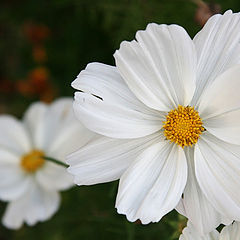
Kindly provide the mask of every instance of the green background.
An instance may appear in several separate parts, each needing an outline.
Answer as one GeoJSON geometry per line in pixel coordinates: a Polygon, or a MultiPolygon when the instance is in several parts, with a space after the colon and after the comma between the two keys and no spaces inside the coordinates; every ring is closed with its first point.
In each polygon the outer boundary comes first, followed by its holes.
{"type": "MultiPolygon", "coordinates": [[[[0,4],[0,55],[1,59],[0,70],[0,113],[8,113],[20,117],[32,101],[40,100],[40,95],[27,95],[20,93],[16,87],[18,81],[26,79],[30,71],[38,67],[44,67],[49,72],[48,81],[54,91],[52,98],[56,98],[60,96],[73,96],[73,90],[70,85],[79,72],[84,69],[87,63],[97,61],[114,65],[113,54],[123,40],[132,40],[137,30],[144,29],[148,23],[152,22],[169,24],[174,23],[183,26],[192,37],[202,28],[194,19],[197,6],[193,1],[179,0],[84,0],[54,0],[48,1],[38,0],[32,1],[2,0],[0,4]],[[38,62],[34,60],[32,54],[33,44],[24,33],[23,26],[29,22],[46,26],[49,30],[49,35],[40,43],[47,55],[47,60],[38,62]]],[[[164,217],[160,223],[142,225],[138,222],[134,223],[128,222],[124,216],[118,215],[114,206],[117,189],[117,182],[91,186],[75,187],[68,191],[62,193],[62,203],[58,212],[49,220],[43,223],[39,223],[33,227],[24,226],[19,231],[11,231],[0,225],[0,240],[17,239],[71,240],[80,239],[124,239],[131,240],[136,239],[153,240],[157,239],[164,240],[177,238],[185,221],[174,211],[164,217]]],[[[236,0],[219,0],[215,2],[221,5],[222,13],[229,8],[236,12],[240,10],[240,2],[236,0]]],[[[2,216],[6,205],[5,203],[0,203],[0,215],[2,216]]]]}

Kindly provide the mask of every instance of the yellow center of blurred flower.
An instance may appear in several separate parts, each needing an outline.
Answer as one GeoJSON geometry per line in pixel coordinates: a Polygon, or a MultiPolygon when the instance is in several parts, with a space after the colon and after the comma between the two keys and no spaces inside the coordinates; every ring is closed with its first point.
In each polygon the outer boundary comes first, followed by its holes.
{"type": "Polygon", "coordinates": [[[27,154],[22,156],[21,161],[21,167],[26,171],[30,173],[32,173],[34,172],[41,167],[42,167],[45,161],[42,157],[44,156],[44,152],[39,150],[32,150],[31,152],[27,154]]]}
{"type": "Polygon", "coordinates": [[[197,142],[201,134],[204,130],[204,128],[202,125],[202,121],[199,115],[198,111],[194,110],[194,107],[189,107],[191,106],[184,107],[180,105],[175,109],[170,111],[166,117],[166,120],[163,127],[165,130],[164,129],[164,134],[168,140],[175,143],[183,148],[186,146],[191,146],[197,142]]]}

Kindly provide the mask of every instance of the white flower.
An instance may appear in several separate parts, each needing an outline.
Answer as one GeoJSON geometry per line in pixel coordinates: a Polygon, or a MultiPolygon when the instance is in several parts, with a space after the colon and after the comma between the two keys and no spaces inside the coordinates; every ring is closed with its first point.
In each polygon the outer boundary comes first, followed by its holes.
{"type": "Polygon", "coordinates": [[[188,225],[183,231],[183,232],[180,237],[179,240],[239,240],[240,238],[240,222],[233,222],[235,223],[228,225],[230,226],[225,226],[222,230],[220,234],[215,230],[210,233],[203,236],[200,236],[198,232],[195,229],[189,222],[188,225]]]}
{"type": "Polygon", "coordinates": [[[5,115],[0,115],[0,199],[6,201],[10,201],[3,217],[3,224],[7,227],[16,229],[22,226],[23,222],[32,225],[39,221],[43,221],[50,218],[57,210],[59,206],[60,198],[58,191],[67,189],[73,185],[72,176],[67,173],[65,167],[56,164],[45,160],[41,158],[43,155],[64,161],[65,155],[75,150],[77,146],[85,144],[90,138],[93,135],[75,119],[72,109],[72,100],[68,98],[62,98],[49,105],[40,102],[32,104],[26,112],[22,122],[11,116],[5,115]]]}
{"type": "Polygon", "coordinates": [[[187,216],[200,233],[209,233],[222,222],[227,224],[233,219],[240,220],[240,96],[240,66],[235,64],[240,63],[240,15],[228,11],[223,15],[218,14],[212,17],[198,34],[192,40],[184,29],[177,25],[166,25],[148,24],[146,31],[137,31],[136,40],[121,43],[120,49],[115,53],[116,67],[95,63],[89,64],[71,85],[76,89],[81,91],[75,92],[74,111],[79,120],[91,130],[108,137],[93,142],[68,157],[69,172],[75,175],[75,184],[86,185],[112,181],[120,178],[116,207],[119,213],[125,214],[130,221],[140,220],[145,224],[159,221],[163,216],[176,207],[179,212],[187,216]]]}

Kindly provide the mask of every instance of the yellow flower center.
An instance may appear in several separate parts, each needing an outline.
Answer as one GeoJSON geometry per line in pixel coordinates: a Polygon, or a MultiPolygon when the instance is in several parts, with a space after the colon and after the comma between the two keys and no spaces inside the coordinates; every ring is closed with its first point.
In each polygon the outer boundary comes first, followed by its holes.
{"type": "Polygon", "coordinates": [[[41,167],[42,167],[45,161],[42,157],[44,156],[44,152],[39,150],[32,150],[31,152],[27,154],[22,156],[21,161],[21,167],[27,172],[32,173],[34,172],[41,167]]]}
{"type": "Polygon", "coordinates": [[[166,117],[166,120],[163,127],[165,130],[164,129],[164,134],[169,141],[174,142],[179,145],[183,148],[186,146],[191,146],[197,142],[201,134],[205,129],[202,125],[202,121],[199,115],[198,111],[194,110],[194,107],[189,107],[191,106],[184,107],[180,105],[175,109],[170,111],[166,117]]]}

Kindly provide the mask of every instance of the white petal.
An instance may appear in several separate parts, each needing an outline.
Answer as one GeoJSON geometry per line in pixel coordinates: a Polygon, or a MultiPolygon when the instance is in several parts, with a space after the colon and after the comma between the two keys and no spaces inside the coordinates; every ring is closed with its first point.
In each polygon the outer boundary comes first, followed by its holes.
{"type": "Polygon", "coordinates": [[[81,122],[91,130],[103,135],[116,138],[135,138],[145,136],[153,133],[157,131],[162,127],[163,115],[161,112],[150,109],[140,102],[132,93],[122,79],[115,67],[97,63],[93,63],[88,65],[86,69],[80,73],[77,79],[73,82],[72,86],[84,92],[75,92],[74,110],[77,117],[81,122]]]}
{"type": "Polygon", "coordinates": [[[24,117],[24,121],[26,125],[29,129],[32,134],[35,143],[35,147],[40,149],[44,149],[49,148],[49,145],[52,144],[53,140],[60,129],[61,125],[65,120],[68,116],[69,111],[71,110],[71,106],[72,102],[71,98],[63,98],[53,102],[50,106],[43,103],[38,102],[31,105],[26,113],[24,117]]]}
{"type": "Polygon", "coordinates": [[[6,201],[13,200],[19,197],[24,194],[27,190],[29,186],[31,180],[29,176],[21,169],[20,165],[20,161],[19,157],[14,154],[3,149],[0,149],[0,199],[6,201]]]}
{"type": "Polygon", "coordinates": [[[235,220],[227,218],[226,216],[222,216],[222,224],[227,225],[229,225],[235,220]]]}
{"type": "Polygon", "coordinates": [[[215,229],[210,233],[203,236],[202,237],[190,222],[188,222],[188,226],[185,228],[184,229],[179,239],[180,240],[218,240],[219,234],[215,229]]]}
{"type": "Polygon", "coordinates": [[[129,221],[135,221],[139,218],[144,225],[151,222],[157,222],[166,214],[176,207],[176,206],[179,201],[185,186],[187,178],[187,167],[185,155],[183,149],[174,144],[170,144],[167,140],[153,145],[146,149],[131,165],[120,179],[119,189],[116,202],[116,206],[118,213],[125,214],[129,221]]]}
{"type": "Polygon", "coordinates": [[[21,155],[18,154],[8,150],[9,149],[1,148],[0,146],[0,166],[8,164],[6,165],[15,165],[15,166],[20,164],[21,155]]]}
{"type": "Polygon", "coordinates": [[[54,152],[56,155],[58,151],[64,151],[61,156],[64,157],[71,152],[76,150],[80,146],[85,143],[92,137],[92,133],[89,133],[76,118],[74,115],[73,108],[72,109],[73,99],[71,98],[60,98],[51,104],[48,111],[48,117],[46,120],[46,124],[50,133],[48,135],[46,141],[48,144],[47,148],[49,152],[54,152]]]}
{"type": "Polygon", "coordinates": [[[0,185],[0,199],[4,201],[9,201],[14,200],[21,196],[25,194],[30,184],[30,178],[22,176],[20,174],[16,169],[12,170],[5,169],[5,173],[4,174],[1,170],[0,174],[1,174],[0,180],[3,181],[0,185]]]}
{"type": "Polygon", "coordinates": [[[196,48],[198,59],[197,76],[196,91],[193,102],[193,105],[195,105],[204,90],[208,88],[209,84],[213,82],[216,78],[218,76],[229,68],[236,64],[240,63],[240,54],[239,56],[240,48],[240,14],[238,13],[233,14],[232,11],[228,11],[223,15],[217,14],[210,18],[201,31],[195,36],[194,41],[196,48]]]}
{"type": "Polygon", "coordinates": [[[0,148],[6,149],[19,155],[21,155],[27,152],[31,149],[31,144],[29,140],[29,137],[26,130],[20,121],[13,117],[8,115],[1,115],[0,118],[0,148]]]}
{"type": "Polygon", "coordinates": [[[46,104],[41,102],[37,102],[32,104],[31,104],[25,113],[23,119],[23,121],[30,134],[33,146],[33,148],[38,149],[36,148],[42,149],[42,146],[44,146],[44,140],[45,130],[44,132],[45,125],[45,121],[47,113],[47,108],[48,108],[46,104]]]}
{"type": "Polygon", "coordinates": [[[65,162],[66,156],[84,145],[93,138],[95,138],[96,134],[90,131],[86,128],[78,121],[73,112],[72,105],[73,101],[69,98],[61,99],[52,104],[48,111],[50,115],[48,125],[52,126],[51,130],[52,132],[52,136],[48,138],[53,140],[49,143],[49,147],[47,147],[46,154],[51,157],[54,157],[65,162]],[[50,124],[50,121],[55,124],[53,128],[53,124],[50,124]],[[57,114],[54,113],[57,112],[57,114]]]}
{"type": "Polygon", "coordinates": [[[57,210],[59,206],[59,202],[60,200],[58,192],[50,192],[44,191],[39,185],[32,184],[31,188],[23,197],[9,203],[6,210],[2,221],[5,226],[12,229],[17,229],[22,226],[24,222],[31,226],[35,224],[39,221],[44,221],[50,218],[57,210]]]}
{"type": "Polygon", "coordinates": [[[51,157],[57,158],[59,160],[64,161],[66,155],[70,153],[75,150],[83,144],[84,145],[93,135],[76,119],[73,113],[72,106],[72,102],[73,102],[71,98],[60,98],[48,106],[40,102],[32,104],[29,108],[24,117],[25,124],[31,133],[35,148],[39,149],[44,150],[45,154],[51,157]]]}
{"type": "Polygon", "coordinates": [[[180,213],[187,217],[192,224],[199,233],[201,235],[207,234],[212,231],[222,222],[222,218],[220,213],[218,213],[215,209],[209,202],[204,195],[198,184],[195,174],[194,157],[194,148],[189,147],[185,150],[188,166],[188,178],[186,186],[184,191],[183,196],[177,209],[180,213]]]}
{"type": "Polygon", "coordinates": [[[36,172],[36,179],[41,186],[45,189],[50,191],[55,190],[63,190],[67,189],[73,185],[73,177],[67,172],[66,168],[51,162],[46,162],[43,167],[36,172]]]}
{"type": "Polygon", "coordinates": [[[134,94],[146,105],[154,109],[162,111],[168,111],[171,109],[176,108],[179,104],[184,105],[188,105],[193,95],[195,88],[196,56],[195,46],[187,33],[182,27],[175,25],[165,25],[149,24],[145,31],[138,31],[136,35],[137,41],[127,42],[126,41],[122,42],[119,50],[114,55],[116,61],[116,65],[125,81],[134,94]]]}
{"type": "Polygon", "coordinates": [[[240,109],[233,111],[231,111],[226,113],[220,114],[217,116],[208,119],[204,121],[203,122],[204,126],[207,130],[208,131],[217,137],[227,142],[240,145],[240,126],[239,122],[240,114],[240,109]]]}
{"type": "Polygon", "coordinates": [[[239,79],[240,71],[240,65],[236,65],[236,66],[230,69],[225,72],[214,81],[203,94],[202,98],[199,105],[198,110],[203,121],[204,127],[210,132],[219,138],[230,143],[236,144],[240,144],[240,125],[238,120],[240,117],[240,77],[239,79]]]}
{"type": "Polygon", "coordinates": [[[240,234],[240,222],[234,222],[234,223],[228,226],[225,226],[222,230],[220,234],[220,236],[219,240],[239,240],[240,234]]]}
{"type": "Polygon", "coordinates": [[[194,158],[195,162],[196,176],[199,184],[203,192],[211,204],[222,214],[230,219],[240,220],[240,196],[239,192],[240,184],[240,146],[229,144],[218,139],[209,133],[204,133],[201,137],[195,147],[195,153],[194,158]]]}
{"type": "Polygon", "coordinates": [[[75,176],[74,182],[79,185],[88,185],[112,181],[120,178],[123,173],[136,158],[140,153],[155,142],[160,140],[161,136],[159,136],[159,132],[155,134],[151,135],[141,138],[129,140],[118,139],[114,139],[106,137],[100,137],[94,141],[91,142],[86,146],[68,156],[68,160],[67,161],[70,166],[68,171],[75,176]]]}

